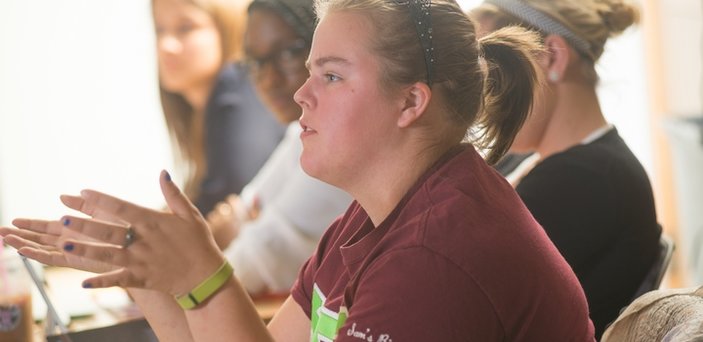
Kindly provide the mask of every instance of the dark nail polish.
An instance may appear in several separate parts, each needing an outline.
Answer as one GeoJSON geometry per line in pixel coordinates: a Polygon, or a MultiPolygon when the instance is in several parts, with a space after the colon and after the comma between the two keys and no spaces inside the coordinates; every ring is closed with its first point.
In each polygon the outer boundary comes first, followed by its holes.
{"type": "Polygon", "coordinates": [[[89,282],[84,282],[83,284],[82,282],[82,287],[85,288],[92,288],[92,284],[88,283],[89,282]]]}
{"type": "Polygon", "coordinates": [[[171,177],[168,171],[166,171],[165,174],[165,179],[170,182],[171,181],[171,177]]]}
{"type": "Polygon", "coordinates": [[[71,221],[69,218],[64,218],[62,221],[63,225],[66,226],[70,225],[71,221]]]}
{"type": "Polygon", "coordinates": [[[65,244],[64,246],[64,250],[69,252],[74,250],[74,245],[69,243],[70,244],[65,244]]]}

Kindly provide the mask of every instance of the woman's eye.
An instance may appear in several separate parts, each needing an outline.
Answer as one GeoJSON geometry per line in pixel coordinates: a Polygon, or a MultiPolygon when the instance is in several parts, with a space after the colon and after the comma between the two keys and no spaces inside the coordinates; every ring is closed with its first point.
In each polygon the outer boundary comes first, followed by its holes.
{"type": "Polygon", "coordinates": [[[177,29],[178,33],[183,34],[190,32],[195,27],[191,24],[181,24],[183,25],[179,25],[177,29]]]}
{"type": "Polygon", "coordinates": [[[340,80],[342,79],[338,76],[333,74],[329,74],[329,73],[324,75],[325,79],[329,82],[335,82],[340,80]]]}

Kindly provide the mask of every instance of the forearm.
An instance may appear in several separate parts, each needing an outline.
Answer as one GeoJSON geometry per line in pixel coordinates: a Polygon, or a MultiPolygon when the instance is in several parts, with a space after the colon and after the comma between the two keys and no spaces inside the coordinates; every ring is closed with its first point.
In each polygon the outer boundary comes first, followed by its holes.
{"type": "Polygon", "coordinates": [[[172,297],[167,294],[158,291],[130,288],[129,287],[128,291],[139,307],[157,336],[162,341],[193,341],[193,338],[188,327],[185,314],[172,297]]]}
{"type": "Polygon", "coordinates": [[[236,279],[232,277],[225,285],[210,298],[195,309],[185,311],[185,318],[195,341],[273,341],[249,296],[236,279]]]}
{"type": "Polygon", "coordinates": [[[147,320],[161,341],[258,341],[273,341],[250,298],[237,281],[232,278],[215,295],[195,309],[183,311],[171,296],[155,291],[129,288],[129,292],[140,307],[147,320]]]}

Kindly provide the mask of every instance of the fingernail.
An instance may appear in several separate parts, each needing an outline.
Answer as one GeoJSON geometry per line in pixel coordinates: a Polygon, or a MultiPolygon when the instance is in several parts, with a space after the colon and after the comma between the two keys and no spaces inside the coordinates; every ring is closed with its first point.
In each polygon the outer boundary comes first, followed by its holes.
{"type": "Polygon", "coordinates": [[[64,245],[64,249],[65,251],[69,251],[69,252],[74,250],[74,245],[70,243],[68,243],[64,245]]]}
{"type": "Polygon", "coordinates": [[[165,171],[165,179],[170,182],[171,181],[171,177],[168,171],[165,171]]]}
{"type": "Polygon", "coordinates": [[[24,257],[26,256],[21,253],[22,252],[17,251],[17,252],[20,256],[24,257]]]}
{"type": "Polygon", "coordinates": [[[66,226],[70,225],[71,221],[69,218],[64,218],[62,221],[63,225],[66,226]]]}
{"type": "Polygon", "coordinates": [[[82,285],[83,288],[92,288],[92,284],[91,284],[87,282],[83,282],[82,285]]]}

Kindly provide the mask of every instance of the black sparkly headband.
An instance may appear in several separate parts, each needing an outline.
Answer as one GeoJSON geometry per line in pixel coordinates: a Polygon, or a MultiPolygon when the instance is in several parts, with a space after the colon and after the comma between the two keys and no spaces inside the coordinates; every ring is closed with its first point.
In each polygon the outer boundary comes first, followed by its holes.
{"type": "Polygon", "coordinates": [[[427,84],[431,86],[432,82],[432,75],[434,60],[434,51],[432,41],[432,28],[430,11],[431,5],[431,0],[396,0],[395,2],[400,5],[408,5],[410,9],[413,21],[414,21],[419,40],[423,50],[427,72],[427,84]]]}

